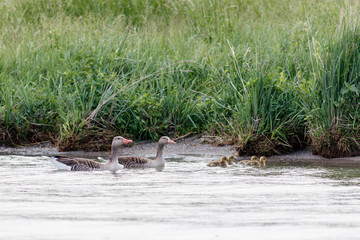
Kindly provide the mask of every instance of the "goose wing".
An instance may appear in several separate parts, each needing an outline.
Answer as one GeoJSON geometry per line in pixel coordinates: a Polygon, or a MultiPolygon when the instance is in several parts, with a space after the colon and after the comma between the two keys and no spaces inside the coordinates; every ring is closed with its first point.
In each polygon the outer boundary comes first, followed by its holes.
{"type": "Polygon", "coordinates": [[[52,162],[56,166],[60,169],[75,171],[89,171],[100,168],[100,164],[97,162],[93,161],[89,159],[79,158],[63,157],[59,156],[55,156],[52,162]]]}
{"type": "Polygon", "coordinates": [[[125,169],[126,168],[138,168],[145,167],[148,163],[152,161],[151,159],[141,157],[133,156],[120,156],[122,157],[118,157],[118,159],[119,163],[123,165],[125,169]]]}

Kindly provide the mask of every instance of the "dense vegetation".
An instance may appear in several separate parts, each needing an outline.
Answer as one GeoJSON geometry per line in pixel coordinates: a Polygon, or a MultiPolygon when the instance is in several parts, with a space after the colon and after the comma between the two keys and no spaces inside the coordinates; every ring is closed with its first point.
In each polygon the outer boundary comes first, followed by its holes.
{"type": "Polygon", "coordinates": [[[345,1],[305,0],[299,1],[277,0],[212,0],[208,1],[174,0],[104,0],[6,0],[0,2],[0,81],[0,144],[21,144],[51,139],[62,150],[107,148],[111,137],[120,134],[136,139],[156,139],[161,135],[177,136],[190,132],[208,132],[236,144],[240,154],[277,154],[291,151],[311,144],[314,153],[331,156],[360,154],[359,103],[360,35],[357,24],[358,6],[357,1],[345,1]]]}

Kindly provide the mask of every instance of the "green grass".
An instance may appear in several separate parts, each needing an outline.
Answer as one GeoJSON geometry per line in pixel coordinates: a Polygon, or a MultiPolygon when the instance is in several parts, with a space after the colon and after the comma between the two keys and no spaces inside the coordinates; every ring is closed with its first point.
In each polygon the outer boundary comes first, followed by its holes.
{"type": "Polygon", "coordinates": [[[318,153],[322,153],[326,156],[332,156],[355,155],[360,153],[360,130],[359,126],[360,115],[359,111],[360,105],[360,34],[357,22],[352,22],[348,19],[344,19],[339,25],[337,29],[325,44],[318,44],[312,41],[312,51],[316,56],[313,63],[314,77],[310,94],[312,101],[308,103],[307,110],[307,120],[310,130],[310,136],[312,140],[313,148],[313,152],[318,153]]]}
{"type": "Polygon", "coordinates": [[[17,144],[51,139],[61,147],[68,150],[76,142],[98,141],[107,144],[112,136],[120,134],[136,139],[157,139],[162,135],[178,136],[190,132],[212,132],[238,144],[241,154],[274,154],[291,151],[303,147],[307,132],[313,141],[315,136],[321,136],[317,129],[330,129],[335,118],[348,133],[348,139],[355,136],[358,112],[357,101],[353,96],[357,94],[357,51],[342,51],[347,41],[357,42],[357,25],[353,22],[358,12],[358,5],[352,2],[300,1],[273,0],[264,2],[259,0],[187,1],[149,0],[145,1],[45,0],[5,0],[0,2],[0,72],[0,143],[17,144]],[[348,71],[352,80],[345,80],[338,86],[329,90],[324,84],[339,81],[348,71]],[[338,67],[336,54],[344,52],[343,67],[338,67]],[[337,98],[331,91],[340,92],[343,97],[337,98]],[[341,23],[344,14],[349,16],[341,23]],[[328,108],[334,109],[327,115],[328,108]],[[341,107],[335,105],[342,101],[341,107]]]}

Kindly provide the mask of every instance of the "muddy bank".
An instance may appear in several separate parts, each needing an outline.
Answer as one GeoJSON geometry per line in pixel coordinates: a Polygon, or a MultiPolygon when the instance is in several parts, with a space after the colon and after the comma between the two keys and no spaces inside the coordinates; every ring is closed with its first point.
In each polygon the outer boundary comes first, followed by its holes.
{"type": "MultiPolygon", "coordinates": [[[[213,145],[204,143],[204,139],[197,137],[192,137],[176,141],[176,144],[170,144],[166,146],[164,152],[165,156],[180,155],[200,155],[208,157],[216,157],[224,155],[229,155],[235,153],[234,146],[229,145],[223,146],[213,146],[213,145]]],[[[110,151],[100,152],[70,151],[68,152],[59,152],[56,147],[48,142],[44,142],[44,143],[22,147],[13,148],[5,147],[0,147],[0,155],[16,155],[39,156],[45,156],[58,155],[71,156],[95,158],[99,156],[106,156],[110,155],[110,151]]],[[[120,155],[130,155],[155,156],[158,143],[157,142],[143,141],[134,143],[130,146],[123,146],[120,151],[120,155]]]]}
{"type": "MultiPolygon", "coordinates": [[[[317,155],[313,155],[310,149],[306,149],[289,154],[272,156],[268,158],[268,165],[309,166],[340,167],[360,167],[360,156],[353,157],[337,158],[328,159],[317,155]]],[[[181,156],[191,155],[196,156],[203,156],[207,158],[216,158],[223,155],[227,156],[236,152],[235,148],[231,145],[223,146],[215,146],[205,143],[203,138],[195,137],[178,140],[176,144],[167,145],[164,152],[166,157],[181,156]]],[[[100,157],[107,157],[111,154],[108,152],[87,152],[81,151],[59,152],[56,147],[47,142],[45,142],[40,144],[14,148],[0,147],[0,155],[15,155],[38,156],[44,156],[61,155],[66,156],[95,158],[100,157]]],[[[157,143],[146,141],[138,142],[128,147],[124,147],[120,150],[120,154],[124,155],[155,156],[156,153],[157,143]]],[[[241,157],[237,157],[240,159],[249,159],[248,155],[241,157]]]]}

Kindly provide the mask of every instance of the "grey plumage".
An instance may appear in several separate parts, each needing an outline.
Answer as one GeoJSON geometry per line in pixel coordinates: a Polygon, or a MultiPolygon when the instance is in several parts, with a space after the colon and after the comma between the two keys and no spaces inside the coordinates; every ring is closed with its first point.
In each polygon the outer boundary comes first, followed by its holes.
{"type": "Polygon", "coordinates": [[[132,156],[124,156],[118,157],[118,162],[124,166],[124,168],[153,168],[162,167],[165,165],[165,161],[163,157],[163,150],[165,145],[168,144],[174,144],[175,142],[170,139],[170,138],[166,136],[162,136],[159,140],[158,144],[157,153],[155,159],[150,159],[142,157],[132,156]]]}
{"type": "Polygon", "coordinates": [[[118,159],[119,163],[123,165],[125,169],[126,168],[142,168],[146,167],[149,162],[150,159],[140,157],[132,156],[127,157],[125,156],[120,156],[122,157],[118,157],[118,159]]]}
{"type": "Polygon", "coordinates": [[[117,171],[121,166],[118,161],[118,149],[122,144],[126,144],[132,142],[132,141],[119,136],[113,138],[111,150],[111,158],[109,162],[104,164],[89,159],[81,158],[76,158],[56,156],[51,158],[51,162],[60,169],[64,170],[77,171],[81,171],[104,170],[109,170],[113,172],[117,171]]]}

